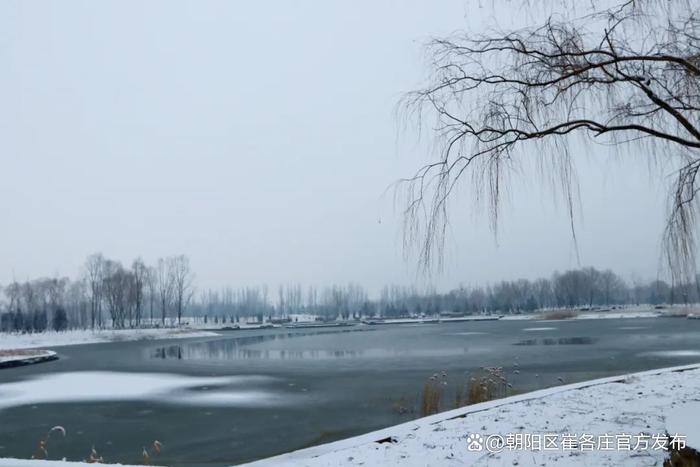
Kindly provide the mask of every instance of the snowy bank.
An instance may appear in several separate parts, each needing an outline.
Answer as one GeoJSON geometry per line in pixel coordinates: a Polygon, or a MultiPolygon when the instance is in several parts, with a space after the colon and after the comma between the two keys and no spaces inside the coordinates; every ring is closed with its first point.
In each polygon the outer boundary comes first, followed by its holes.
{"type": "MultiPolygon", "coordinates": [[[[27,460],[11,458],[0,458],[0,467],[95,467],[95,463],[76,462],[64,461],[34,460],[27,460]]],[[[133,465],[119,464],[98,464],[101,465],[119,466],[128,467],[138,467],[133,465]]]]}
{"type": "Polygon", "coordinates": [[[0,369],[38,363],[46,361],[54,360],[58,358],[56,352],[45,350],[20,350],[4,351],[0,350],[0,369]]]}
{"type": "Polygon", "coordinates": [[[611,319],[634,318],[651,318],[662,317],[663,314],[654,310],[641,310],[637,311],[609,311],[605,312],[601,311],[595,312],[579,312],[579,314],[571,319],[611,319]]]}
{"type": "Polygon", "coordinates": [[[61,332],[48,331],[43,333],[27,334],[14,334],[0,333],[0,350],[64,346],[71,345],[155,339],[169,339],[199,337],[218,336],[219,334],[213,332],[179,328],[155,328],[150,329],[106,330],[73,330],[61,332]]]}
{"type": "Polygon", "coordinates": [[[683,411],[684,402],[696,399],[700,381],[700,363],[596,380],[551,388],[452,410],[352,438],[289,453],[244,465],[251,467],[290,466],[322,467],[364,465],[369,466],[435,467],[459,465],[489,466],[540,465],[616,467],[620,466],[661,465],[668,452],[658,447],[656,440],[668,433],[672,435],[677,433],[667,424],[666,415],[677,410],[683,411]],[[517,440],[529,439],[548,437],[557,441],[547,449],[517,444],[517,440]],[[604,449],[607,445],[596,444],[592,450],[588,450],[588,436],[597,443],[602,439],[613,440],[615,449],[604,449]],[[499,439],[512,441],[505,446],[486,448],[486,439],[499,439]],[[575,445],[566,445],[567,440],[576,439],[575,445]]]}
{"type": "Polygon", "coordinates": [[[571,317],[551,319],[547,319],[547,316],[558,311],[554,310],[547,312],[537,312],[525,314],[513,315],[505,315],[500,319],[505,321],[518,320],[556,321],[584,320],[599,319],[647,318],[657,318],[666,316],[669,314],[658,310],[648,309],[633,309],[629,310],[593,311],[562,310],[565,312],[572,313],[571,317]]]}

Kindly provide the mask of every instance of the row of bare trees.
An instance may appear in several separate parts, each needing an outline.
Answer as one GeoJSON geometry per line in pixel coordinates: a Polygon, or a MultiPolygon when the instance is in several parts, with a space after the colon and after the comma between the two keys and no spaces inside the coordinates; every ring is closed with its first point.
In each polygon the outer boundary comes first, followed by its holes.
{"type": "Polygon", "coordinates": [[[429,293],[420,295],[413,290],[398,290],[388,300],[380,301],[380,309],[383,315],[403,316],[409,314],[433,314],[446,311],[471,314],[486,313],[525,313],[543,309],[566,308],[604,308],[616,306],[638,305],[685,304],[700,302],[700,275],[693,280],[670,284],[659,279],[649,281],[633,280],[627,281],[612,271],[587,267],[554,273],[550,278],[539,278],[535,280],[521,279],[497,282],[488,286],[461,287],[446,294],[429,293]]]}
{"type": "Polygon", "coordinates": [[[700,275],[691,280],[675,283],[668,283],[659,279],[648,281],[635,279],[627,281],[612,271],[587,267],[554,273],[550,278],[524,279],[501,281],[485,286],[461,287],[444,294],[427,291],[422,293],[412,288],[395,287],[385,288],[376,306],[376,312],[384,316],[432,315],[442,312],[449,312],[470,314],[489,313],[525,313],[543,309],[566,308],[603,308],[616,306],[637,305],[685,304],[700,302],[700,275]]]}
{"type": "Polygon", "coordinates": [[[271,294],[268,286],[234,288],[226,287],[219,291],[210,289],[201,292],[198,302],[192,307],[193,313],[199,316],[207,316],[221,320],[228,319],[232,321],[238,317],[256,317],[260,321],[262,317],[277,316],[287,316],[297,314],[306,314],[329,318],[341,317],[346,319],[355,316],[367,315],[371,304],[366,289],[356,284],[342,286],[336,285],[320,288],[312,286],[304,287],[298,283],[293,285],[280,286],[275,297],[271,294]]]}
{"type": "Polygon", "coordinates": [[[114,327],[140,327],[144,321],[153,326],[159,319],[161,325],[165,325],[168,318],[176,319],[180,325],[185,308],[191,303],[194,292],[194,275],[187,257],[182,255],[158,259],[155,265],[149,267],[140,259],[134,260],[130,268],[125,268],[120,262],[107,259],[98,253],[90,256],[85,263],[86,279],[88,284],[90,307],[90,327],[103,327],[104,311],[114,327]]]}
{"type": "Polygon", "coordinates": [[[194,275],[187,257],[183,255],[160,259],[151,267],[139,258],[126,268],[121,262],[106,258],[98,252],[87,258],[81,278],[73,281],[66,277],[37,279],[24,282],[14,281],[3,288],[5,301],[0,303],[0,331],[40,332],[50,328],[61,330],[68,328],[130,328],[171,324],[175,322],[180,323],[187,308],[191,303],[194,291],[194,275]]]}
{"type": "Polygon", "coordinates": [[[20,283],[15,281],[4,288],[5,296],[7,300],[6,306],[7,312],[0,314],[0,330],[14,330],[32,332],[41,332],[49,328],[60,331],[68,327],[67,307],[75,305],[76,312],[80,313],[79,297],[82,292],[79,284],[71,283],[68,278],[39,279],[20,283]]]}
{"type": "Polygon", "coordinates": [[[693,281],[671,284],[659,279],[648,281],[633,280],[627,281],[612,271],[588,267],[555,273],[548,278],[501,281],[486,286],[460,287],[446,293],[396,285],[386,286],[381,289],[377,299],[370,300],[366,291],[357,285],[304,288],[300,285],[280,287],[276,298],[270,295],[267,287],[226,288],[220,291],[211,290],[203,291],[198,300],[191,308],[192,314],[215,319],[219,322],[236,321],[238,317],[260,317],[306,314],[327,318],[392,317],[430,315],[446,312],[469,314],[492,313],[526,313],[541,309],[566,308],[585,308],[648,304],[653,305],[695,303],[700,302],[700,276],[693,281]]]}
{"type": "Polygon", "coordinates": [[[661,280],[645,281],[627,281],[610,270],[600,270],[590,267],[555,273],[548,279],[501,281],[486,286],[460,287],[446,293],[394,285],[382,288],[377,299],[370,299],[366,290],[357,284],[319,288],[298,285],[280,286],[276,294],[271,294],[267,286],[202,290],[198,298],[194,298],[193,274],[186,256],[177,256],[158,260],[151,267],[138,258],[129,267],[96,253],[86,260],[83,277],[74,281],[64,277],[12,283],[3,288],[5,299],[0,305],[0,331],[41,332],[47,329],[62,330],[68,328],[132,328],[180,324],[184,316],[205,318],[217,323],[236,322],[243,318],[255,317],[260,322],[273,316],[286,317],[302,314],[313,315],[329,319],[358,319],[362,317],[390,317],[430,315],[446,312],[470,314],[491,313],[523,313],[552,308],[608,307],[635,304],[700,303],[700,275],[692,281],[670,284],[661,280]]]}

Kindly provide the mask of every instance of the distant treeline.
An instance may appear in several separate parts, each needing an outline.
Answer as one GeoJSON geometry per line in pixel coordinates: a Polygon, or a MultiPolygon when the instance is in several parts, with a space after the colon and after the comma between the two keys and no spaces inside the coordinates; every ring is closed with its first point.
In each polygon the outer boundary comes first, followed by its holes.
{"type": "Polygon", "coordinates": [[[0,306],[0,331],[41,332],[49,328],[60,331],[68,328],[91,329],[110,327],[115,328],[127,328],[162,326],[180,321],[194,293],[193,274],[187,257],[183,255],[160,259],[152,266],[147,265],[140,259],[136,259],[128,268],[117,261],[106,259],[99,253],[88,257],[79,278],[72,280],[66,277],[54,278],[44,278],[23,282],[13,282],[2,288],[5,300],[0,306]]]}
{"type": "Polygon", "coordinates": [[[366,291],[358,285],[336,286],[322,288],[295,286],[280,287],[272,300],[268,287],[228,288],[218,291],[208,290],[200,294],[199,300],[190,307],[192,315],[223,318],[233,321],[238,316],[287,316],[291,314],[308,314],[331,318],[390,317],[430,315],[447,312],[459,314],[512,313],[532,312],[539,309],[608,307],[621,305],[694,303],[700,301],[700,275],[695,282],[672,286],[661,280],[629,283],[610,270],[602,271],[590,267],[553,274],[551,278],[541,278],[533,281],[526,279],[499,282],[492,285],[472,287],[461,287],[446,293],[440,293],[399,286],[384,286],[378,299],[370,300],[366,291]]]}
{"type": "Polygon", "coordinates": [[[700,275],[694,281],[673,285],[661,280],[646,282],[628,282],[610,270],[601,271],[591,267],[555,273],[548,279],[503,281],[487,286],[463,287],[444,293],[399,286],[385,286],[377,299],[370,299],[366,290],[358,285],[322,287],[281,286],[273,294],[267,286],[201,290],[195,295],[194,275],[187,257],[183,255],[160,259],[152,266],[137,258],[129,267],[96,254],[88,257],[79,278],[42,278],[24,282],[13,282],[2,287],[0,306],[0,332],[41,332],[48,329],[129,328],[174,325],[192,317],[219,322],[236,322],[242,319],[260,321],[297,314],[315,315],[331,319],[358,319],[362,317],[389,317],[431,315],[448,312],[457,314],[522,313],[554,308],[605,307],[634,304],[663,304],[694,303],[700,301],[700,275]]]}

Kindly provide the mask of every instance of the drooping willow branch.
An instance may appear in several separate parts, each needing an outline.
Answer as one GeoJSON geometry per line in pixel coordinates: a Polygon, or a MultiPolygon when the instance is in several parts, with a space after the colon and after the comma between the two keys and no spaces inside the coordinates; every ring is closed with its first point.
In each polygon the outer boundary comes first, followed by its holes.
{"type": "Polygon", "coordinates": [[[486,200],[493,230],[497,229],[501,196],[507,187],[506,175],[520,160],[547,157],[549,173],[559,181],[573,226],[574,174],[570,145],[576,135],[586,141],[636,149],[676,168],[664,237],[668,262],[674,274],[693,270],[694,234],[696,214],[697,174],[700,164],[700,8],[682,0],[672,6],[651,0],[629,1],[578,19],[560,20],[548,19],[542,26],[488,37],[461,36],[434,40],[430,45],[433,76],[427,87],[407,95],[404,103],[409,115],[423,119],[429,114],[435,117],[434,133],[442,144],[438,157],[401,182],[409,194],[405,214],[406,244],[417,244],[424,267],[442,259],[448,212],[447,205],[460,181],[470,181],[478,200],[486,200]]]}

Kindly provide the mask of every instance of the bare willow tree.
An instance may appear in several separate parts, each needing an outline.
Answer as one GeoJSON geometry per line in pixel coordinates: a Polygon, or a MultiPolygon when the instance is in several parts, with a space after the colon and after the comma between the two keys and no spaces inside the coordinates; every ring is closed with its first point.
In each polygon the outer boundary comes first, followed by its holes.
{"type": "MultiPolygon", "coordinates": [[[[475,190],[479,201],[486,204],[494,233],[498,224],[500,202],[514,168],[536,159],[542,174],[552,179],[566,201],[573,228],[576,183],[572,160],[572,142],[601,143],[650,159],[655,158],[674,173],[664,238],[671,271],[689,271],[694,253],[693,235],[698,206],[696,177],[700,166],[700,10],[699,2],[648,0],[609,1],[593,0],[591,10],[578,15],[559,12],[535,27],[480,36],[465,33],[432,41],[428,46],[432,76],[427,86],[406,96],[407,114],[424,122],[433,115],[437,121],[438,156],[404,182],[409,198],[405,213],[407,242],[417,245],[424,266],[441,259],[447,225],[448,203],[460,182],[468,182],[475,190]]],[[[575,2],[562,1],[560,5],[574,7],[575,2]]]]}

